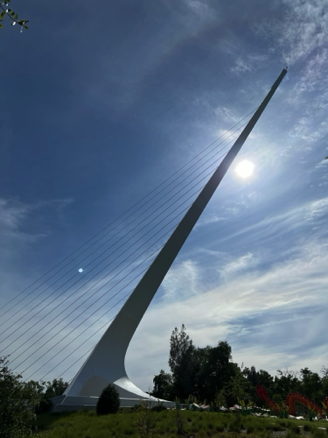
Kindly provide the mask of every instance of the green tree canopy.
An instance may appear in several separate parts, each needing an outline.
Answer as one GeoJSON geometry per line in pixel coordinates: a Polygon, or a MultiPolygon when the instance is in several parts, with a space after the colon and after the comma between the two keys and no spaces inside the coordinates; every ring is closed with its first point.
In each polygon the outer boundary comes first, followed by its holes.
{"type": "Polygon", "coordinates": [[[203,357],[200,363],[197,379],[197,385],[196,389],[197,397],[201,399],[201,400],[214,401],[217,394],[223,389],[225,385],[236,373],[236,365],[231,362],[232,357],[230,345],[226,342],[220,341],[216,347],[212,347],[208,346],[203,349],[199,349],[199,353],[203,355],[203,357]]]}
{"type": "Polygon", "coordinates": [[[172,384],[173,382],[172,375],[168,373],[166,373],[162,369],[159,374],[154,376],[153,380],[154,386],[152,393],[153,396],[161,399],[168,400],[172,399],[172,389],[173,391],[172,384]]]}
{"type": "Polygon", "coordinates": [[[169,364],[172,374],[175,375],[175,374],[181,366],[187,356],[191,354],[193,350],[193,346],[192,341],[186,333],[186,329],[183,323],[180,332],[176,326],[173,331],[170,340],[170,349],[169,364]]]}
{"type": "Polygon", "coordinates": [[[220,341],[215,347],[207,346],[203,348],[195,347],[186,331],[186,327],[182,324],[181,329],[175,328],[171,334],[169,364],[172,374],[166,373],[162,370],[153,378],[154,388],[152,394],[157,397],[173,401],[176,397],[186,400],[190,394],[200,401],[215,402],[231,406],[240,400],[253,402],[259,406],[265,406],[265,402],[259,398],[256,388],[258,384],[264,387],[269,397],[277,403],[285,402],[287,395],[291,392],[297,392],[303,395],[320,406],[322,402],[328,395],[328,368],[322,367],[323,377],[307,368],[301,369],[299,373],[287,370],[277,370],[277,375],[273,376],[264,370],[256,371],[255,367],[241,369],[237,364],[232,362],[232,349],[228,343],[220,341]]]}
{"type": "Polygon", "coordinates": [[[170,340],[170,349],[169,364],[172,374],[168,374],[161,370],[160,374],[155,376],[153,380],[154,384],[154,388],[152,394],[157,397],[171,400],[177,397],[185,400],[190,394],[201,400],[214,401],[217,394],[222,390],[224,386],[236,372],[236,364],[231,363],[231,348],[227,342],[219,342],[216,347],[209,346],[202,348],[196,348],[186,331],[186,327],[182,324],[181,329],[175,328],[172,333],[170,340]]]}
{"type": "Polygon", "coordinates": [[[31,428],[31,424],[35,417],[34,411],[40,400],[40,385],[35,382],[24,383],[21,379],[21,375],[15,375],[9,368],[9,362],[5,357],[0,358],[0,438],[19,438],[28,436],[32,433],[31,428]]]}
{"type": "Polygon", "coordinates": [[[110,383],[103,390],[98,400],[96,408],[97,415],[105,415],[115,413],[119,411],[120,405],[120,401],[119,394],[115,386],[110,383]]]}
{"type": "Polygon", "coordinates": [[[226,392],[229,401],[229,405],[235,404],[240,402],[241,400],[250,402],[254,400],[255,388],[250,381],[246,378],[241,370],[237,366],[235,370],[235,375],[231,377],[226,387],[226,392]]]}

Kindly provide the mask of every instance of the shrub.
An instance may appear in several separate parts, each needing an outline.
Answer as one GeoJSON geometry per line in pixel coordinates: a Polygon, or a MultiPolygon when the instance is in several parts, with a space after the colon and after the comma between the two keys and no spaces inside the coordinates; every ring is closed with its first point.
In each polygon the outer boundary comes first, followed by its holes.
{"type": "Polygon", "coordinates": [[[161,405],[156,405],[152,407],[151,410],[156,412],[160,412],[165,411],[168,409],[165,406],[161,405]]]}
{"type": "Polygon", "coordinates": [[[284,429],[282,426],[275,424],[277,425],[273,425],[271,428],[272,431],[275,432],[281,432],[285,431],[285,427],[284,429]]]}
{"type": "Polygon", "coordinates": [[[313,429],[313,427],[307,424],[305,424],[303,428],[303,430],[307,432],[311,432],[313,429]]]}
{"type": "Polygon", "coordinates": [[[98,415],[104,415],[112,413],[117,413],[120,407],[120,400],[118,392],[113,384],[108,384],[104,389],[101,394],[97,403],[96,411],[98,415]]]}
{"type": "Polygon", "coordinates": [[[297,425],[293,425],[290,429],[293,433],[298,434],[300,434],[300,429],[297,425]]]}

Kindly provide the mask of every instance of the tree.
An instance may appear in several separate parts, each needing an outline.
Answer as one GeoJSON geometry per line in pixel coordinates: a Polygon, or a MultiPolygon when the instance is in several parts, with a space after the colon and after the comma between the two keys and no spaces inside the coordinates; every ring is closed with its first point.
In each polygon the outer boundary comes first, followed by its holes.
{"type": "Polygon", "coordinates": [[[171,400],[172,398],[172,384],[173,382],[172,375],[168,373],[166,373],[162,369],[159,374],[154,376],[153,380],[154,386],[152,393],[154,397],[167,400],[171,400]]]}
{"type": "Polygon", "coordinates": [[[267,371],[260,369],[259,373],[258,371],[257,374],[257,383],[259,383],[263,386],[264,386],[267,391],[269,395],[274,391],[274,379],[267,371]]]}
{"type": "Polygon", "coordinates": [[[50,398],[62,395],[68,386],[68,382],[63,382],[65,381],[61,378],[57,379],[55,379],[51,382],[48,381],[46,384],[45,397],[46,399],[50,399],[50,398]]]}
{"type": "Polygon", "coordinates": [[[188,349],[182,357],[179,366],[175,370],[173,377],[173,391],[176,397],[183,399],[185,399],[192,394],[198,396],[196,392],[196,377],[198,373],[199,369],[198,354],[198,349],[192,348],[188,349]]]}
{"type": "Polygon", "coordinates": [[[204,349],[198,349],[203,351],[204,357],[201,364],[197,378],[197,391],[199,399],[205,399],[208,401],[213,401],[218,393],[223,389],[225,385],[235,373],[236,365],[231,362],[231,346],[226,342],[220,341],[216,347],[212,347],[208,346],[204,349]]]}
{"type": "Polygon", "coordinates": [[[324,366],[323,366],[321,370],[322,376],[323,374],[323,379],[328,379],[328,368],[324,366]]]}
{"type": "Polygon", "coordinates": [[[245,367],[242,372],[243,374],[252,385],[256,387],[258,382],[258,372],[257,374],[256,369],[253,365],[250,369],[246,367],[245,367]]]}
{"type": "Polygon", "coordinates": [[[301,378],[302,380],[300,390],[301,393],[312,401],[318,404],[322,404],[321,403],[325,397],[322,391],[322,383],[320,378],[318,374],[312,372],[309,368],[305,368],[300,370],[301,378]]]}
{"type": "Polygon", "coordinates": [[[173,385],[173,395],[179,398],[186,399],[190,394],[201,400],[214,401],[217,395],[224,387],[231,377],[235,375],[236,365],[231,362],[231,346],[226,342],[219,342],[216,347],[208,346],[204,348],[196,348],[187,334],[185,326],[183,324],[180,331],[176,328],[173,331],[170,340],[170,350],[169,365],[172,371],[173,385]]]}
{"type": "Polygon", "coordinates": [[[227,406],[227,402],[225,393],[224,389],[223,389],[219,391],[215,398],[215,402],[219,407],[223,406],[225,407],[227,406]]]}
{"type": "Polygon", "coordinates": [[[31,424],[35,417],[34,411],[40,400],[39,388],[32,382],[27,384],[21,381],[21,376],[13,373],[9,368],[9,362],[5,357],[0,358],[0,438],[19,438],[27,436],[31,434],[31,424]]]}
{"type": "Polygon", "coordinates": [[[237,367],[235,375],[231,377],[229,382],[227,386],[227,393],[230,399],[230,404],[237,403],[243,400],[243,401],[247,400],[248,402],[252,401],[255,392],[254,387],[247,378],[246,379],[241,370],[237,367]]]}
{"type": "Polygon", "coordinates": [[[323,367],[321,371],[321,372],[323,375],[322,380],[321,378],[322,386],[322,393],[327,395],[324,398],[327,396],[328,396],[328,368],[324,366],[323,367]]]}
{"type": "Polygon", "coordinates": [[[176,326],[171,335],[170,342],[170,348],[169,365],[173,376],[181,366],[182,363],[187,355],[191,353],[193,349],[192,341],[186,333],[186,329],[183,323],[180,332],[176,326]]]}
{"type": "Polygon", "coordinates": [[[183,323],[180,332],[177,327],[173,331],[170,340],[170,348],[169,365],[172,371],[173,383],[173,391],[175,396],[179,398],[187,398],[189,395],[194,393],[195,385],[195,379],[198,369],[198,350],[193,345],[192,341],[186,333],[186,329],[183,323]]]}
{"type": "Polygon", "coordinates": [[[275,376],[275,392],[280,395],[285,399],[287,395],[291,392],[300,392],[300,382],[296,373],[287,369],[285,370],[277,370],[279,376],[275,376]]]}
{"type": "Polygon", "coordinates": [[[21,32],[22,32],[24,28],[28,30],[28,26],[25,24],[28,23],[28,20],[24,20],[18,19],[18,14],[9,8],[9,4],[11,0],[0,0],[0,27],[4,27],[3,26],[2,22],[5,16],[7,15],[12,26],[16,25],[20,26],[21,32]]]}
{"type": "Polygon", "coordinates": [[[120,405],[120,401],[119,394],[117,390],[114,385],[110,383],[105,387],[100,396],[97,403],[96,409],[97,415],[104,415],[118,412],[120,405]]]}
{"type": "MultiPolygon", "coordinates": [[[[278,397],[275,393],[276,389],[276,384],[275,386],[274,378],[266,371],[261,369],[257,374],[257,383],[264,387],[267,393],[272,400],[278,403],[282,402],[283,400],[280,394],[279,395],[279,399],[278,397]]],[[[257,394],[256,393],[255,401],[256,399],[256,404],[261,407],[265,406],[265,402],[261,399],[259,398],[257,394]]]]}
{"type": "Polygon", "coordinates": [[[27,383],[33,383],[38,386],[37,388],[41,398],[40,404],[37,408],[36,413],[44,413],[50,410],[52,404],[50,399],[54,397],[62,395],[68,386],[68,382],[64,382],[62,378],[58,379],[54,379],[51,383],[50,381],[46,382],[42,382],[42,386],[37,382],[32,381],[27,383]]]}

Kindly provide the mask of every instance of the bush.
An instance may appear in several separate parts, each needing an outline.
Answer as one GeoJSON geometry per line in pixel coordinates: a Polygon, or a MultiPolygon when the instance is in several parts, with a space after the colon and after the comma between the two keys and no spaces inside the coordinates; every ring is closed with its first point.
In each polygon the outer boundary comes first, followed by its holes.
{"type": "MultiPolygon", "coordinates": [[[[52,405],[51,398],[54,397],[61,396],[64,392],[68,386],[68,382],[64,382],[62,378],[59,379],[55,379],[51,382],[43,382],[39,389],[40,397],[41,395],[41,400],[39,406],[37,406],[36,411],[37,414],[50,412],[52,405]]],[[[36,382],[33,383],[37,384],[36,382]]]]}
{"type": "Polygon", "coordinates": [[[35,418],[34,409],[39,402],[40,397],[37,386],[34,382],[25,383],[21,380],[21,376],[13,373],[9,368],[9,363],[6,358],[0,356],[0,438],[20,438],[24,436],[28,436],[31,432],[31,425],[35,418]]]}
{"type": "Polygon", "coordinates": [[[307,432],[311,432],[313,429],[313,427],[307,424],[305,424],[303,428],[303,430],[307,432]]]}
{"type": "Polygon", "coordinates": [[[165,411],[168,409],[165,406],[161,405],[156,405],[152,407],[151,410],[156,412],[160,412],[165,411]]]}
{"type": "Polygon", "coordinates": [[[113,384],[108,384],[104,389],[101,394],[97,403],[96,411],[98,415],[104,415],[112,413],[117,413],[120,407],[120,400],[118,392],[113,384]]]}
{"type": "Polygon", "coordinates": [[[285,427],[284,429],[282,426],[275,424],[277,425],[273,425],[271,428],[272,431],[275,432],[281,432],[285,431],[285,427]]]}
{"type": "Polygon", "coordinates": [[[298,434],[300,434],[300,429],[297,425],[293,425],[290,429],[293,433],[298,434]]]}

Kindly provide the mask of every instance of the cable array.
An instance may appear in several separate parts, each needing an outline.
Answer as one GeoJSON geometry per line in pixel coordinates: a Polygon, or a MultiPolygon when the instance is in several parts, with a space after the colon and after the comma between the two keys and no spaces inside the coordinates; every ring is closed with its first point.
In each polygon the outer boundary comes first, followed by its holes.
{"type": "Polygon", "coordinates": [[[113,310],[127,299],[150,264],[217,167],[225,154],[224,150],[233,142],[232,138],[246,123],[241,124],[257,109],[255,109],[232,127],[228,136],[218,138],[166,179],[138,202],[82,245],[8,302],[2,309],[0,328],[0,342],[1,350],[9,353],[14,369],[23,374],[26,380],[42,374],[42,380],[54,371],[63,376],[90,351],[91,340],[98,334],[103,332],[114,317],[113,310]],[[67,368],[63,370],[63,364],[73,360],[67,368]],[[65,358],[63,352],[73,346],[65,358]],[[74,355],[83,348],[76,361],[74,355]],[[83,265],[83,273],[77,270],[83,265]]]}

